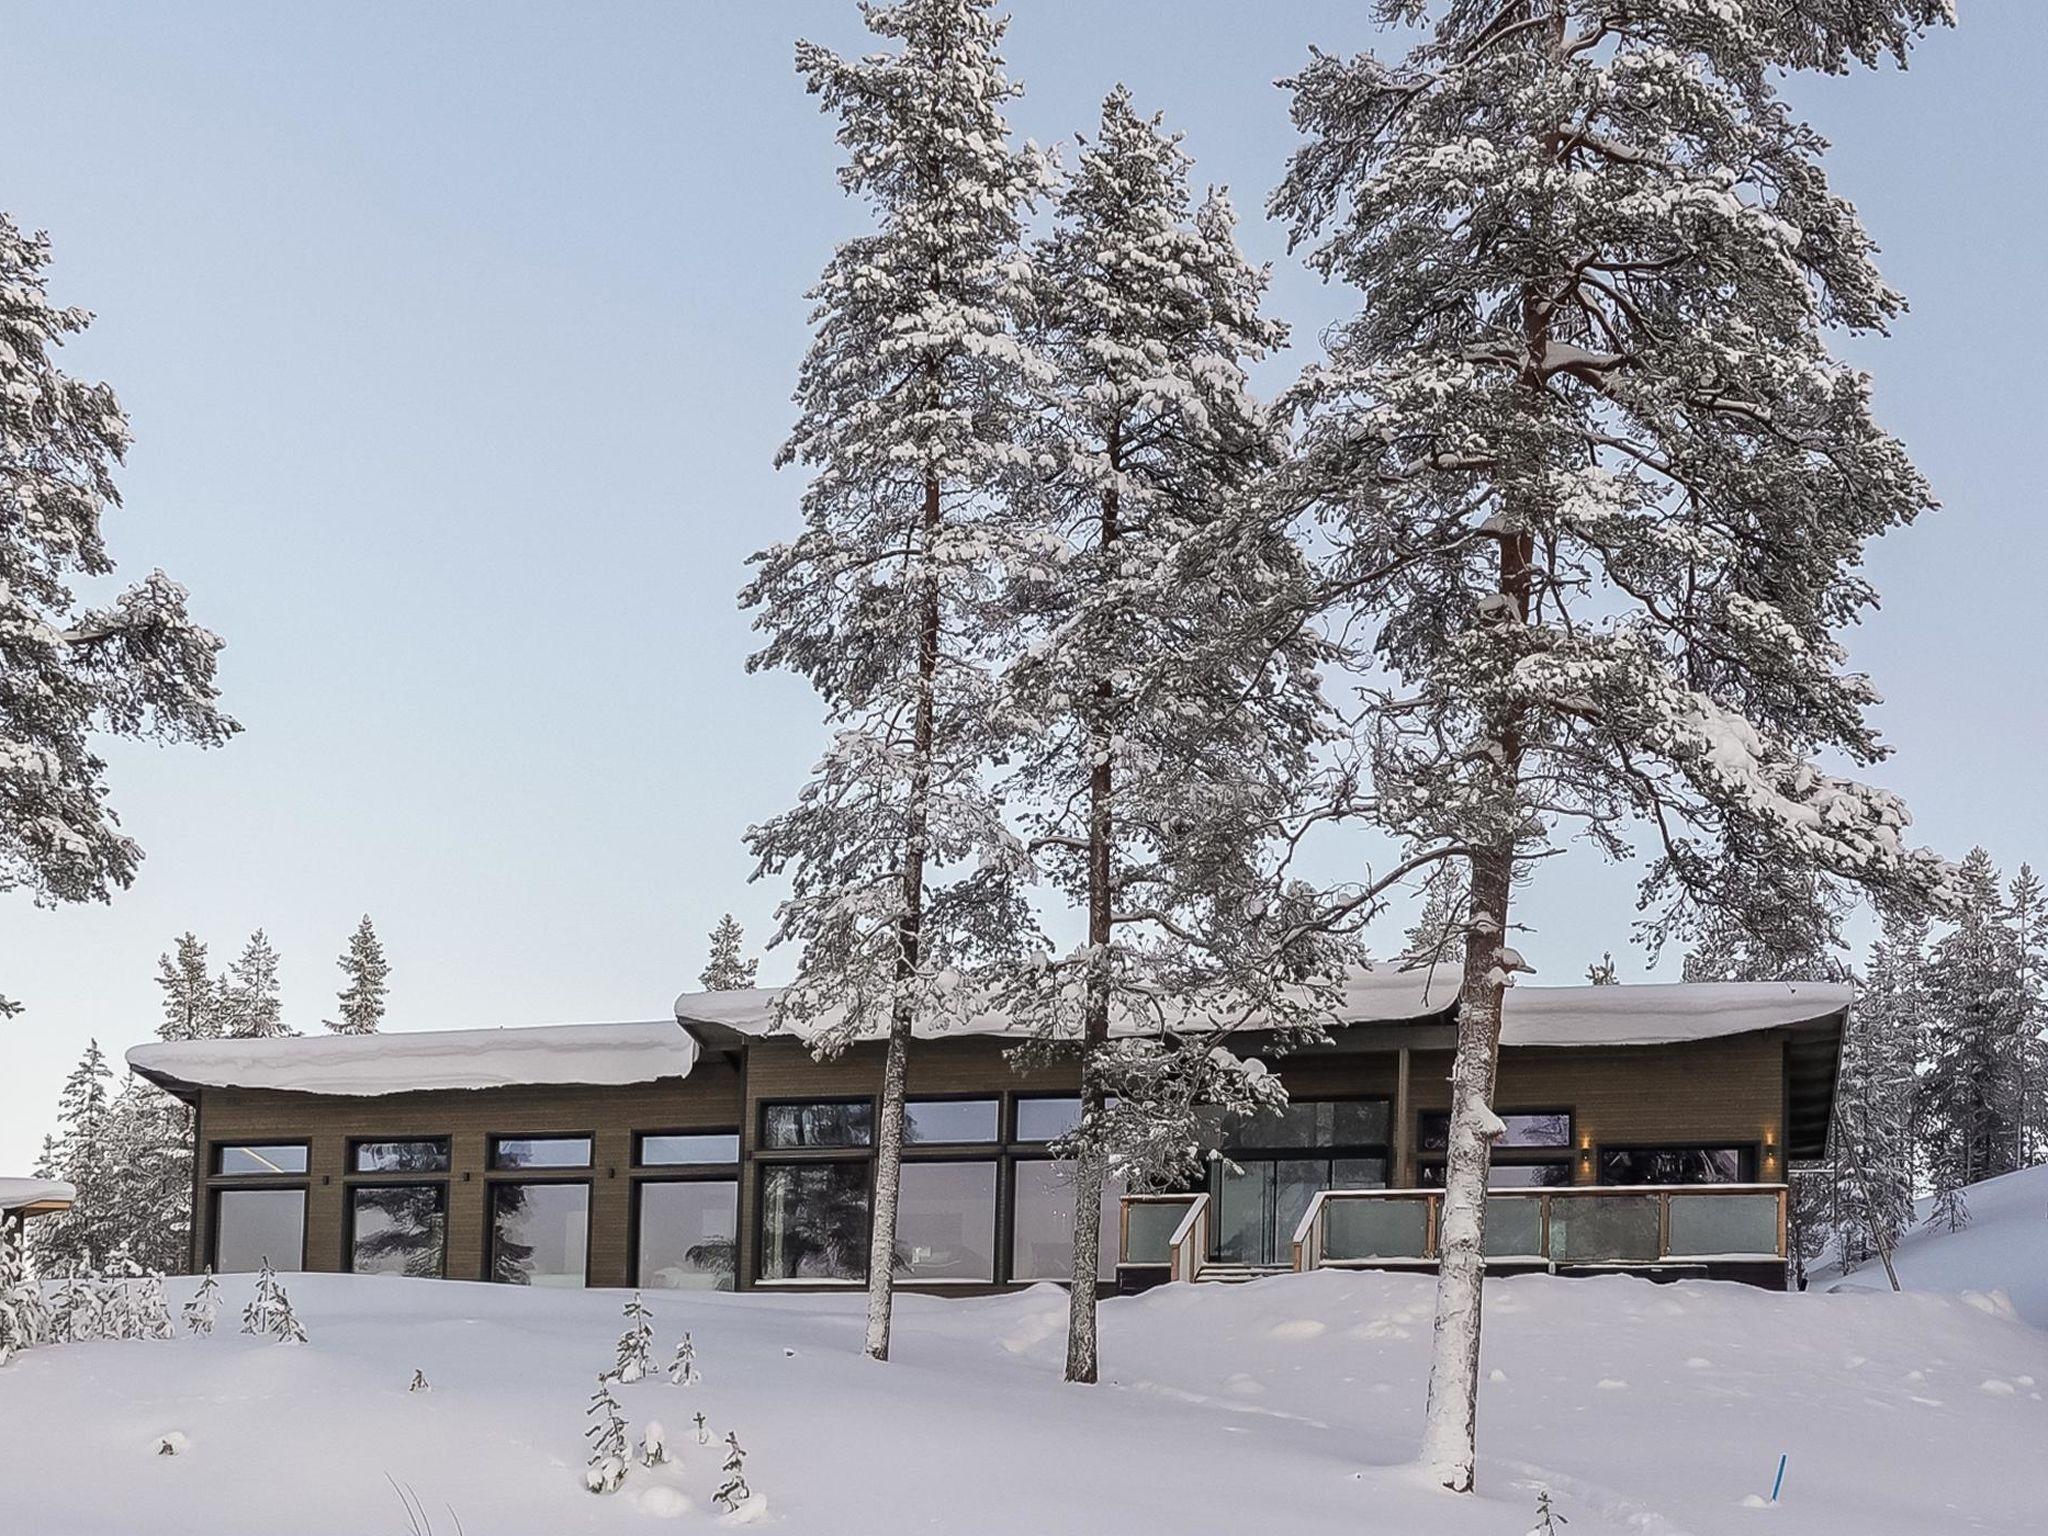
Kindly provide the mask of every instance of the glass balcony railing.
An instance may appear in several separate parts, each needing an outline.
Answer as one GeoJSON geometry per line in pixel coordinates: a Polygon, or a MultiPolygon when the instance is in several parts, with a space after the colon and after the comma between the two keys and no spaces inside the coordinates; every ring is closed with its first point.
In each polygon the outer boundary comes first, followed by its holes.
{"type": "MultiPolygon", "coordinates": [[[[1702,1185],[1694,1186],[1585,1186],[1489,1192],[1483,1248],[1488,1260],[1567,1266],[1645,1267],[1716,1260],[1766,1261],[1785,1258],[1787,1189],[1782,1185],[1702,1185]]],[[[1329,1190],[1314,1197],[1293,1238],[1294,1267],[1300,1271],[1332,1265],[1379,1266],[1432,1263],[1439,1257],[1442,1190],[1329,1190]]]]}

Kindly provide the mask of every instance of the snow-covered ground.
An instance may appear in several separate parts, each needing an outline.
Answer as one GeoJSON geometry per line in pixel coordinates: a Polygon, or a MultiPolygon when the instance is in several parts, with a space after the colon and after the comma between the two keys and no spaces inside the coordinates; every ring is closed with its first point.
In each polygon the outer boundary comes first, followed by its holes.
{"type": "MultiPolygon", "coordinates": [[[[1970,1223],[1958,1231],[1925,1224],[1932,1202],[1920,1201],[1917,1227],[1902,1240],[1894,1258],[1901,1284],[1908,1289],[1946,1293],[2002,1291],[2020,1317],[2040,1328],[2048,1328],[2048,1165],[1982,1182],[1966,1191],[1970,1223]]],[[[1888,1285],[1881,1262],[1873,1258],[1845,1278],[1831,1268],[1815,1272],[1809,1283],[1817,1288],[1843,1284],[1881,1289],[1888,1285]]]]}
{"type": "Polygon", "coordinates": [[[393,1483],[413,1491],[440,1536],[636,1532],[713,1525],[718,1447],[697,1445],[693,1415],[740,1437],[764,1526],[796,1533],[1066,1536],[1256,1532],[1514,1536],[1528,1529],[1536,1484],[1549,1484],[1574,1536],[1780,1530],[1806,1536],[2039,1531],[2048,1501],[2048,1337],[1984,1301],[1922,1294],[1772,1295],[1727,1284],[1521,1278],[1488,1285],[1480,1499],[1437,1493],[1410,1466],[1419,1431],[1432,1280],[1423,1276],[1320,1273],[1235,1286],[1176,1286],[1104,1305],[1105,1385],[1090,1391],[1057,1382],[1065,1299],[1052,1288],[983,1299],[901,1298],[892,1365],[863,1361],[858,1296],[687,1294],[652,1296],[661,1358],[689,1328],[706,1379],[687,1389],[659,1377],[615,1388],[635,1436],[654,1418],[682,1450],[678,1468],[633,1469],[616,1495],[583,1491],[584,1406],[621,1330],[622,1292],[547,1292],[383,1277],[289,1276],[309,1345],[264,1343],[233,1332],[250,1279],[230,1277],[218,1335],[34,1349],[0,1371],[0,1530],[43,1536],[373,1536],[410,1530],[393,1483]],[[1781,1452],[1790,1455],[1782,1504],[1761,1510],[1781,1452]],[[187,1441],[179,1455],[155,1454],[173,1431],[187,1441]],[[432,1390],[406,1391],[417,1368],[432,1390]]]}

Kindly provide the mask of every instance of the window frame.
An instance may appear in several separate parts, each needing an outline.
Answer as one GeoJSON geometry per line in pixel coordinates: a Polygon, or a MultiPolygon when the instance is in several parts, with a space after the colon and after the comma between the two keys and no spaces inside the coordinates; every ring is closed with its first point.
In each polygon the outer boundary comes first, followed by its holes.
{"type": "Polygon", "coordinates": [[[664,1178],[698,1176],[700,1170],[739,1170],[745,1161],[744,1135],[739,1127],[720,1125],[711,1127],[670,1127],[634,1130],[630,1134],[631,1170],[633,1177],[652,1176],[664,1178]],[[645,1159],[645,1143],[649,1138],[672,1137],[731,1137],[735,1156],[726,1161],[648,1163],[645,1159]]]}
{"type": "Polygon", "coordinates": [[[355,1256],[357,1211],[356,1198],[359,1193],[383,1189],[406,1188],[434,1189],[438,1192],[441,1223],[439,1265],[432,1276],[372,1276],[376,1278],[448,1278],[449,1232],[452,1198],[448,1176],[399,1178],[377,1175],[344,1181],[343,1194],[342,1235],[342,1272],[352,1274],[367,1274],[356,1267],[355,1256]]]}
{"type": "Polygon", "coordinates": [[[592,1180],[597,1170],[597,1138],[594,1131],[581,1129],[546,1131],[487,1132],[485,1138],[485,1178],[509,1178],[523,1180],[544,1179],[551,1176],[592,1180]],[[505,1166],[498,1162],[500,1144],[509,1141],[546,1141],[583,1139],[588,1147],[588,1160],[580,1164],[505,1166]]]}
{"type": "Polygon", "coordinates": [[[208,1225],[208,1267],[216,1273],[231,1273],[240,1271],[223,1271],[220,1266],[221,1208],[222,1196],[237,1193],[296,1193],[300,1198],[301,1245],[297,1273],[308,1272],[310,1265],[310,1186],[303,1176],[289,1176],[285,1180],[271,1175],[247,1183],[232,1175],[229,1182],[209,1184],[207,1205],[208,1225]]]}
{"type": "MultiPolygon", "coordinates": [[[[517,1173],[486,1176],[484,1279],[485,1283],[510,1285],[516,1282],[500,1280],[497,1273],[499,1237],[497,1203],[501,1186],[581,1184],[585,1191],[585,1232],[581,1289],[591,1289],[590,1274],[596,1212],[595,1185],[595,1163],[585,1168],[549,1170],[560,1177],[530,1177],[517,1173]]],[[[537,1289],[529,1282],[524,1289],[537,1289]]]]}
{"type": "Polygon", "coordinates": [[[1592,1148],[1592,1184],[1596,1187],[1620,1190],[1667,1187],[1712,1188],[1758,1183],[1761,1166],[1761,1142],[1736,1138],[1689,1138],[1680,1140],[1645,1142],[1600,1142],[1592,1148]],[[1645,1184],[1607,1184],[1602,1177],[1604,1158],[1610,1152],[1623,1153],[1712,1152],[1733,1151],[1738,1154],[1738,1176],[1735,1180],[1680,1186],[1645,1184]]]}
{"type": "Polygon", "coordinates": [[[438,1180],[445,1182],[451,1178],[454,1161],[454,1138],[452,1134],[350,1136],[347,1142],[344,1179],[351,1183],[358,1180],[370,1182],[388,1181],[417,1183],[438,1180]],[[444,1151],[446,1161],[441,1168],[430,1170],[365,1170],[358,1165],[360,1150],[363,1146],[436,1142],[444,1151]]]}
{"type": "Polygon", "coordinates": [[[874,1158],[881,1118],[879,1097],[876,1093],[764,1098],[758,1101],[755,1130],[755,1156],[765,1156],[774,1161],[799,1160],[810,1158],[859,1157],[874,1158]],[[842,1145],[777,1145],[768,1136],[769,1112],[775,1108],[812,1105],[865,1105],[869,1111],[868,1138],[867,1142],[842,1145]]]}
{"type": "Polygon", "coordinates": [[[877,1166],[872,1147],[843,1149],[813,1149],[808,1156],[783,1156],[784,1149],[775,1149],[773,1156],[757,1156],[753,1161],[754,1242],[750,1245],[753,1264],[753,1285],[758,1288],[813,1287],[835,1289],[866,1287],[867,1257],[863,1257],[863,1272],[858,1278],[786,1276],[772,1276],[767,1273],[768,1224],[766,1220],[766,1200],[770,1174],[776,1167],[809,1166],[821,1163],[862,1164],[864,1171],[865,1220],[862,1231],[871,1254],[877,1166]]]}
{"type": "Polygon", "coordinates": [[[208,1180],[227,1182],[252,1181],[259,1187],[272,1187],[282,1182],[294,1180],[310,1180],[312,1163],[310,1138],[302,1137],[277,1137],[258,1140],[245,1138],[209,1141],[208,1180]],[[222,1168],[223,1156],[228,1150],[254,1147],[275,1148],[295,1147],[303,1151],[306,1157],[306,1168],[295,1171],[280,1170],[267,1173],[247,1171],[225,1172],[222,1168]]]}
{"type": "MultiPolygon", "coordinates": [[[[898,1287],[930,1287],[943,1290],[957,1290],[964,1287],[991,1286],[1008,1283],[998,1277],[1008,1273],[1005,1249],[1007,1163],[1013,1162],[1000,1143],[927,1144],[946,1147],[944,1151],[913,1156],[906,1145],[903,1164],[989,1164],[992,1169],[992,1213],[995,1229],[990,1235],[990,1278],[915,1277],[899,1271],[893,1283],[898,1287]]],[[[869,1203],[869,1233],[872,1240],[874,1179],[871,1171],[869,1203]]],[[[899,1238],[901,1190],[899,1184],[899,1238]]]]}
{"type": "Polygon", "coordinates": [[[917,1152],[963,1148],[987,1150],[998,1156],[1009,1143],[1005,1138],[1006,1118],[1005,1092],[999,1089],[993,1091],[941,1093],[905,1095],[906,1136],[902,1145],[906,1158],[917,1152]],[[991,1103],[995,1110],[992,1134],[987,1139],[971,1141],[937,1141],[913,1142],[907,1135],[910,1111],[919,1105],[991,1103]]]}
{"type": "MultiPolygon", "coordinates": [[[[999,1182],[999,1273],[1005,1277],[1001,1284],[1020,1285],[1047,1283],[1070,1283],[1071,1263],[1067,1272],[1057,1277],[1018,1277],[1015,1250],[1017,1201],[1016,1182],[1023,1165],[1033,1163],[1072,1163],[1074,1159],[1061,1157],[1043,1150],[1045,1143],[1025,1143],[1031,1150],[1012,1154],[1006,1151],[1002,1160],[1005,1167],[999,1182]]],[[[1098,1286],[1113,1286],[1118,1262],[1118,1233],[1106,1225],[1102,1235],[1098,1261],[1098,1286]]]]}
{"type": "MultiPolygon", "coordinates": [[[[1578,1183],[1585,1149],[1579,1145],[1580,1125],[1576,1105],[1551,1104],[1534,1106],[1516,1105],[1506,1108],[1495,1107],[1494,1113],[1505,1121],[1510,1116],[1565,1116],[1569,1125],[1563,1146],[1543,1147],[1494,1145],[1490,1158],[1490,1166],[1566,1164],[1570,1175],[1565,1184],[1544,1187],[1575,1187],[1578,1183]]],[[[1424,1149],[1424,1118],[1453,1113],[1448,1108],[1417,1109],[1414,1134],[1415,1181],[1418,1187],[1442,1189],[1447,1181],[1448,1149],[1424,1149]],[[1425,1179],[1426,1168],[1447,1169],[1433,1187],[1425,1179]]]]}

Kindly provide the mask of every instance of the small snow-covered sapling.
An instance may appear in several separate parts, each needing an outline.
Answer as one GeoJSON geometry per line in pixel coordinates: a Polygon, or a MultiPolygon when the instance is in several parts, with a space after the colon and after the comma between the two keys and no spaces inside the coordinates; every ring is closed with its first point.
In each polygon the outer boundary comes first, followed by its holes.
{"type": "Polygon", "coordinates": [[[593,1420],[584,1433],[592,1441],[586,1469],[585,1484],[593,1493],[608,1493],[616,1490],[625,1476],[628,1451],[626,1427],[617,1402],[610,1391],[611,1376],[601,1372],[597,1378],[597,1388],[585,1413],[593,1420]]]}
{"type": "Polygon", "coordinates": [[[218,1317],[220,1287],[209,1265],[204,1271],[201,1283],[195,1294],[183,1307],[182,1314],[188,1330],[196,1335],[206,1336],[212,1333],[218,1317]]]}
{"type": "Polygon", "coordinates": [[[135,1336],[155,1340],[167,1340],[175,1337],[175,1327],[164,1296],[164,1275],[152,1269],[145,1274],[139,1288],[135,1309],[135,1336]]]}
{"type": "Polygon", "coordinates": [[[1558,1528],[1569,1523],[1568,1518],[1554,1508],[1550,1491],[1547,1487],[1537,1490],[1537,1522],[1531,1529],[1527,1536],[1558,1536],[1558,1528]]]}
{"type": "Polygon", "coordinates": [[[430,1383],[424,1374],[423,1370],[416,1368],[407,1390],[411,1393],[423,1392],[431,1390],[430,1383]]]}
{"type": "Polygon", "coordinates": [[[278,1342],[301,1344],[308,1342],[307,1334],[298,1320],[284,1289],[280,1286],[276,1291],[277,1309],[272,1326],[272,1331],[278,1342]]]}
{"type": "Polygon", "coordinates": [[[704,1413],[698,1412],[694,1416],[698,1444],[703,1445],[710,1443],[706,1417],[704,1413]]]}
{"type": "Polygon", "coordinates": [[[636,1290],[623,1310],[629,1326],[618,1342],[616,1367],[614,1373],[621,1382],[631,1383],[641,1380],[652,1371],[651,1349],[652,1318],[642,1301],[641,1294],[636,1290]]]}
{"type": "Polygon", "coordinates": [[[752,1495],[744,1475],[745,1452],[737,1440],[735,1432],[729,1432],[726,1438],[727,1455],[721,1467],[726,1480],[713,1495],[713,1502],[723,1507],[729,1513],[734,1512],[752,1495]]]}
{"type": "Polygon", "coordinates": [[[252,1300],[244,1307],[240,1332],[244,1334],[262,1336],[274,1331],[279,1291],[276,1273],[266,1255],[262,1260],[252,1300]]]}
{"type": "Polygon", "coordinates": [[[651,1467],[670,1460],[665,1429],[658,1420],[650,1420],[644,1429],[641,1440],[641,1459],[644,1464],[651,1467]]]}
{"type": "Polygon", "coordinates": [[[686,1386],[696,1385],[702,1379],[697,1367],[694,1346],[690,1334],[686,1331],[677,1347],[675,1356],[668,1369],[671,1384],[686,1386]]]}

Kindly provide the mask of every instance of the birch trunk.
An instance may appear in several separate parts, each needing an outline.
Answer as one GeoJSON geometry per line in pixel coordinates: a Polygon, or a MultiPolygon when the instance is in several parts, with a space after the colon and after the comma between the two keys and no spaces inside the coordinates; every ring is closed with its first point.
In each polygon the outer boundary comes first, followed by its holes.
{"type": "Polygon", "coordinates": [[[892,1012],[876,1143],[875,1181],[868,1274],[868,1310],[865,1350],[870,1359],[887,1360],[892,1318],[898,1203],[904,1127],[907,1057],[913,1028],[914,1002],[911,993],[919,968],[928,807],[935,720],[935,692],[940,626],[939,575],[930,558],[931,545],[941,525],[940,484],[935,476],[925,481],[924,543],[912,776],[906,811],[905,848],[896,968],[897,994],[892,1012]]]}

